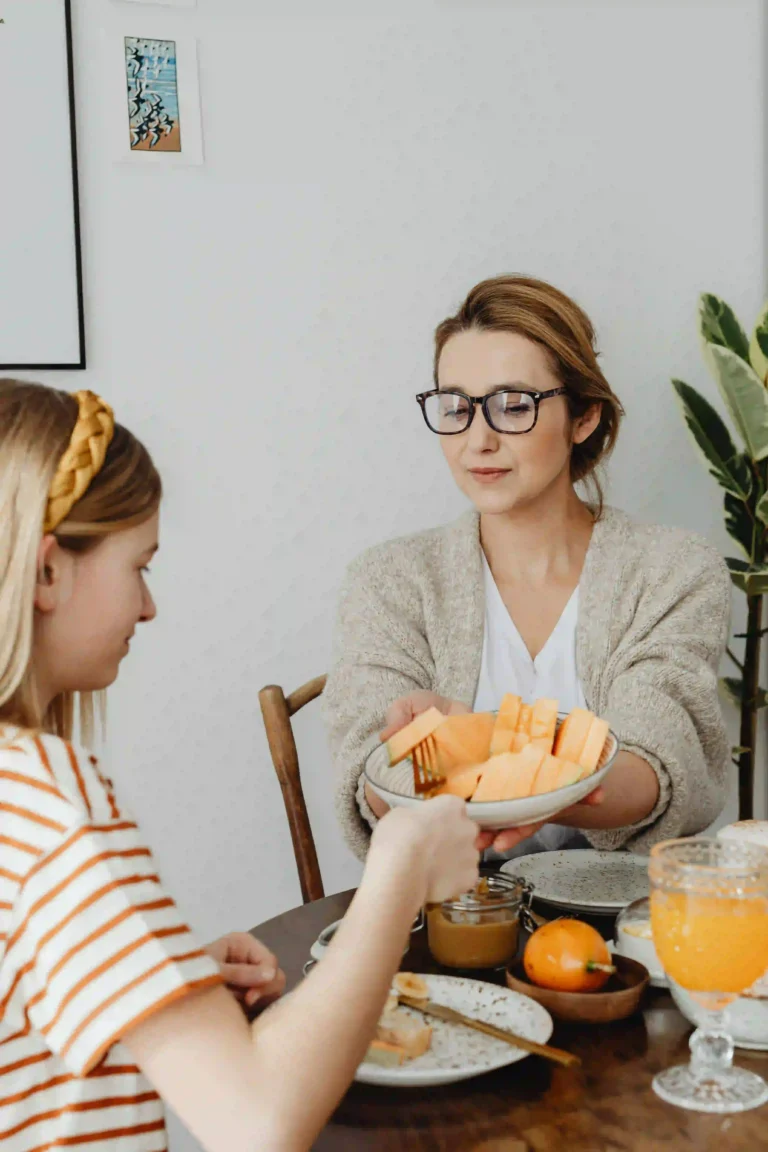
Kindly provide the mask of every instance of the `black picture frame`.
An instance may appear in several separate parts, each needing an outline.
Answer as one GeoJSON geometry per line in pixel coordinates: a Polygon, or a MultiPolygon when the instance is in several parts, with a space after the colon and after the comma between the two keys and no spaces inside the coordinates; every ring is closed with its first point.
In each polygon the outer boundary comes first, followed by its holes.
{"type": "Polygon", "coordinates": [[[73,42],[72,29],[71,0],[62,0],[64,7],[68,92],[70,145],[72,177],[76,289],[78,325],[78,341],[79,353],[77,361],[56,363],[31,362],[15,363],[0,362],[0,370],[16,369],[29,370],[84,370],[86,365],[85,315],[81,239],[79,181],[78,176],[73,42]]]}

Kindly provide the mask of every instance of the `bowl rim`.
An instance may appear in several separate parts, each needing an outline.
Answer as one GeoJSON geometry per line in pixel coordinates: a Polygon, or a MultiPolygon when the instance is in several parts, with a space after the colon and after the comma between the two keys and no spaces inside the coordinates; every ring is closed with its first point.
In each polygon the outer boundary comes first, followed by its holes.
{"type": "MultiPolygon", "coordinates": [[[[512,800],[485,801],[477,802],[470,800],[464,801],[473,811],[481,814],[502,804],[508,805],[559,794],[567,797],[572,790],[577,790],[588,780],[603,780],[612,766],[620,750],[620,741],[610,726],[607,734],[613,741],[613,750],[605,764],[589,776],[568,786],[534,796],[519,797],[512,800]]],[[[379,741],[366,757],[363,774],[367,782],[380,792],[401,800],[416,801],[426,801],[428,797],[416,795],[410,796],[400,792],[395,792],[382,785],[369,774],[368,765],[372,756],[386,746],[386,742],[379,741]]],[[[557,712],[558,721],[562,722],[570,713],[557,712]]],[[[498,710],[489,710],[491,715],[498,715],[498,710]]],[[[570,806],[567,799],[562,808],[570,806]]]]}
{"type": "Polygon", "coordinates": [[[617,969],[625,969],[628,975],[633,974],[636,978],[632,983],[620,988],[611,990],[581,991],[562,990],[545,988],[535,984],[526,977],[521,959],[506,967],[506,975],[512,978],[519,985],[529,987],[545,995],[569,998],[573,1004],[578,999],[587,998],[590,1003],[610,1002],[622,997],[634,996],[643,991],[648,985],[651,978],[649,970],[640,961],[616,953],[611,957],[617,969]]]}

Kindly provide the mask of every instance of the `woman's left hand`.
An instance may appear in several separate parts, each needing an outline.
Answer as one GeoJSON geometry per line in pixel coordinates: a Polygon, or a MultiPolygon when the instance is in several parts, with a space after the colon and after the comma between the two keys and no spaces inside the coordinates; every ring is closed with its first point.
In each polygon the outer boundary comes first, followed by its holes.
{"type": "MultiPolygon", "coordinates": [[[[482,832],[478,840],[478,848],[482,851],[490,847],[500,854],[508,853],[520,843],[530,837],[542,827],[547,821],[531,824],[500,831],[494,831],[482,832]]],[[[595,807],[603,804],[605,793],[602,787],[598,787],[581,801],[554,818],[555,822],[560,822],[561,817],[566,817],[568,823],[574,822],[575,826],[579,826],[579,813],[583,813],[586,808],[595,807]]]]}
{"type": "Polygon", "coordinates": [[[208,946],[206,950],[219,964],[225,981],[230,990],[244,1007],[249,1009],[258,1004],[260,1010],[280,997],[285,987],[286,979],[284,974],[279,968],[276,957],[260,942],[248,933],[235,932],[226,935],[208,946]]]}

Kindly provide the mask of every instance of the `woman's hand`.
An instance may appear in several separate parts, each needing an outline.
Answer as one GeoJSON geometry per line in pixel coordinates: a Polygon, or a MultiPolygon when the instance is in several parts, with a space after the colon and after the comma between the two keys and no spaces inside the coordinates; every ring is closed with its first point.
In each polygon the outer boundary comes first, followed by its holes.
{"type": "Polygon", "coordinates": [[[380,735],[382,742],[403,728],[416,717],[432,707],[436,708],[446,716],[470,713],[471,709],[461,702],[424,690],[418,690],[396,700],[387,711],[385,717],[385,726],[380,735]]]}
{"type": "Polygon", "coordinates": [[[251,1009],[258,1003],[259,1009],[266,1007],[280,997],[285,987],[286,979],[284,973],[279,969],[277,959],[265,946],[248,933],[229,933],[211,944],[206,949],[219,965],[228,988],[246,1009],[251,1009]]]}

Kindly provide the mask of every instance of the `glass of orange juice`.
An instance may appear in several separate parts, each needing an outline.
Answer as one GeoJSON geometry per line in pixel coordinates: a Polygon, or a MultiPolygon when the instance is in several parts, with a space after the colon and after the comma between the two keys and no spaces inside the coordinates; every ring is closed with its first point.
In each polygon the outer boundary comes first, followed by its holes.
{"type": "Polygon", "coordinates": [[[768,1086],[760,1076],[733,1066],[733,1044],[726,1026],[727,1006],[768,969],[768,849],[751,844],[702,838],[662,842],[651,849],[649,868],[651,884],[651,921],[654,946],[668,977],[687,991],[709,1014],[708,1026],[697,1029],[690,1038],[691,1063],[669,1069],[654,1077],[653,1088],[666,1102],[697,1111],[724,1113],[743,1111],[768,1102],[768,1086]]]}

